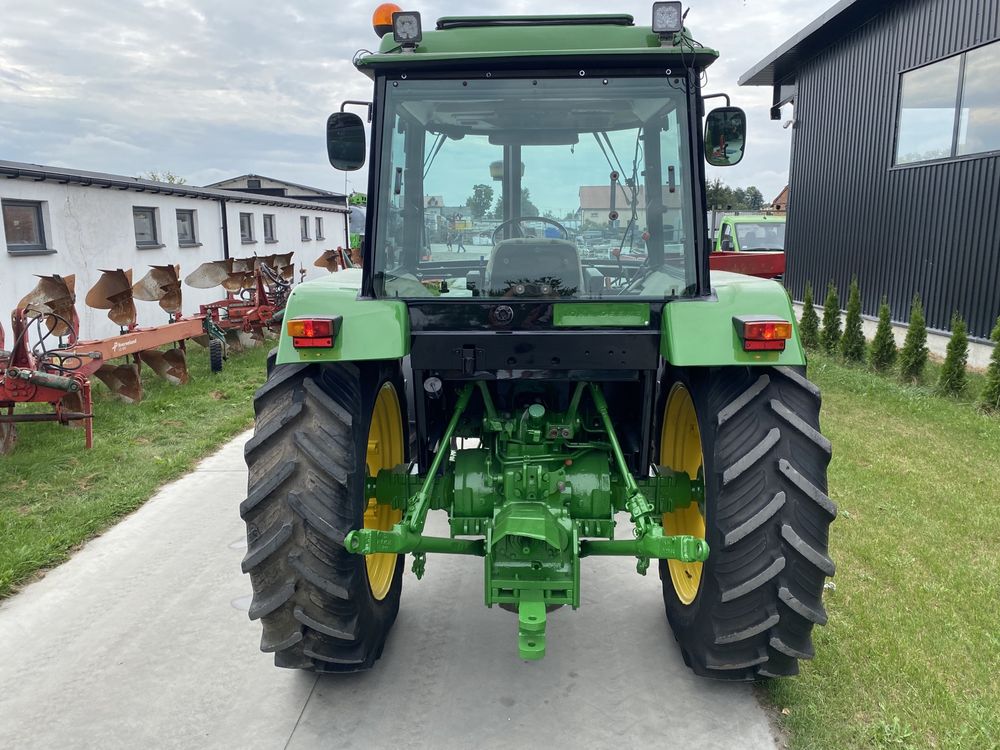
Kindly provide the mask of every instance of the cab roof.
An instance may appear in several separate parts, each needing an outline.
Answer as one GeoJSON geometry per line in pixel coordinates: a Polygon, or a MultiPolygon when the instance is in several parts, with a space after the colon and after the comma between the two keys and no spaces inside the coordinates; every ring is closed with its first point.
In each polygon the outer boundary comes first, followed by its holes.
{"type": "Polygon", "coordinates": [[[786,223],[786,215],[768,214],[740,214],[738,215],[725,216],[723,220],[736,224],[749,223],[772,222],[786,223]]]}
{"type": "Polygon", "coordinates": [[[583,15],[452,16],[439,19],[434,30],[424,30],[422,41],[412,50],[404,50],[394,40],[391,32],[383,38],[378,52],[356,57],[357,68],[371,77],[377,69],[404,69],[424,66],[457,68],[489,60],[523,62],[536,58],[567,58],[586,58],[589,63],[626,59],[639,64],[658,64],[657,60],[677,59],[684,64],[706,67],[718,57],[718,52],[693,40],[686,29],[663,41],[647,26],[636,26],[632,15],[622,14],[583,15]]]}

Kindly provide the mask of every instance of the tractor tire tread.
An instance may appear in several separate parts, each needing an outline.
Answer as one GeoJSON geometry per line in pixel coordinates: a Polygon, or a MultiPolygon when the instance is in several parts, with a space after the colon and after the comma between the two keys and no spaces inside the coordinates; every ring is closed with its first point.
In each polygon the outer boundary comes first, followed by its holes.
{"type": "Polygon", "coordinates": [[[828,552],[828,528],[837,511],[826,491],[826,474],[832,448],[819,429],[820,392],[797,367],[730,368],[668,372],[663,385],[670,385],[670,376],[685,383],[694,397],[705,450],[705,482],[710,495],[707,535],[711,553],[703,571],[699,593],[692,605],[683,605],[677,598],[665,562],[661,568],[667,615],[687,663],[699,675],[728,680],[752,680],[798,674],[798,660],[813,658],[814,650],[810,636],[812,627],[828,622],[822,599],[825,578],[834,574],[836,568],[828,552]]]}
{"type": "Polygon", "coordinates": [[[241,567],[249,574],[254,593],[249,616],[262,622],[261,651],[273,653],[276,666],[328,672],[357,671],[370,668],[382,653],[385,639],[398,610],[403,565],[399,564],[388,595],[380,602],[371,594],[363,556],[349,554],[342,546],[347,533],[363,523],[364,441],[363,435],[375,397],[372,387],[395,377],[392,365],[383,363],[368,369],[342,364],[276,365],[271,361],[268,382],[255,393],[256,432],[244,449],[250,475],[247,497],[239,508],[247,526],[247,551],[241,567]]]}

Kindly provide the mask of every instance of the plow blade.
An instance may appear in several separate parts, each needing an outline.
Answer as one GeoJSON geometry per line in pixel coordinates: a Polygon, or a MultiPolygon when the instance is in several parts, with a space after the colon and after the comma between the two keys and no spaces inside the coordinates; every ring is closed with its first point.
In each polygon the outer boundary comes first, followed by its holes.
{"type": "Polygon", "coordinates": [[[233,258],[233,267],[231,277],[222,285],[226,291],[234,292],[246,289],[252,289],[254,286],[255,271],[258,261],[258,257],[233,258]]]}
{"type": "Polygon", "coordinates": [[[101,310],[108,310],[108,318],[113,322],[123,327],[134,325],[136,321],[136,310],[133,299],[132,280],[132,269],[123,270],[119,268],[112,270],[101,269],[101,276],[96,284],[88,291],[85,301],[88,307],[101,310]]]}
{"type": "Polygon", "coordinates": [[[207,289],[224,284],[232,273],[232,259],[209,261],[203,263],[184,278],[184,283],[194,288],[207,289]]]}
{"type": "Polygon", "coordinates": [[[142,400],[142,388],[139,371],[139,366],[135,364],[118,365],[106,364],[101,366],[95,374],[118,398],[127,403],[135,403],[142,400]]]}
{"type": "Polygon", "coordinates": [[[34,289],[22,298],[16,308],[46,313],[45,323],[50,332],[57,336],[76,335],[78,327],[78,320],[75,308],[75,275],[70,275],[63,277],[58,275],[46,276],[38,275],[39,280],[34,289]]]}
{"type": "Polygon", "coordinates": [[[230,329],[225,331],[225,336],[227,345],[232,352],[239,352],[256,347],[262,344],[264,340],[262,333],[252,332],[247,332],[240,329],[230,329]]]}
{"type": "Polygon", "coordinates": [[[18,436],[16,425],[10,422],[0,422],[0,455],[8,455],[12,453],[17,442],[18,436]]]}
{"type": "MultiPolygon", "coordinates": [[[[63,412],[82,414],[88,411],[87,407],[84,401],[83,394],[79,391],[66,394],[61,401],[63,412]]],[[[69,427],[83,429],[86,425],[86,420],[80,419],[68,420],[66,423],[69,427]]]]}
{"type": "Polygon", "coordinates": [[[174,316],[181,312],[182,299],[181,284],[179,277],[179,265],[165,265],[163,266],[150,266],[151,270],[132,286],[133,295],[137,299],[145,301],[156,301],[164,311],[174,316]]]}
{"type": "Polygon", "coordinates": [[[189,379],[185,352],[178,347],[164,351],[154,350],[146,350],[139,353],[140,360],[159,376],[174,385],[186,384],[189,379]]]}
{"type": "Polygon", "coordinates": [[[291,252],[280,254],[274,254],[257,258],[257,265],[266,265],[280,276],[284,281],[292,281],[294,277],[294,264],[291,259],[294,254],[291,252]]]}
{"type": "Polygon", "coordinates": [[[317,259],[314,263],[315,267],[323,268],[329,272],[335,272],[343,268],[343,264],[339,248],[334,250],[325,250],[317,259]]]}

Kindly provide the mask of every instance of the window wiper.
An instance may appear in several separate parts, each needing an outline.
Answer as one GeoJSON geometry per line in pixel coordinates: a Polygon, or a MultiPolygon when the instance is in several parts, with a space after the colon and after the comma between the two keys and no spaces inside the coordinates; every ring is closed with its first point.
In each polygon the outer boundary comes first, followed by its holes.
{"type": "Polygon", "coordinates": [[[447,140],[447,136],[443,133],[439,133],[429,155],[425,161],[424,166],[423,178],[427,178],[431,167],[437,155],[443,146],[443,143],[447,140]]]}

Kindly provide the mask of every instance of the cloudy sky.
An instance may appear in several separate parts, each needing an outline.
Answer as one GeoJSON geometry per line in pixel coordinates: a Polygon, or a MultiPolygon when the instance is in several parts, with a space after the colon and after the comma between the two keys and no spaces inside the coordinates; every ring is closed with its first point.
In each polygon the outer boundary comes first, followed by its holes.
{"type": "MultiPolygon", "coordinates": [[[[324,120],[344,99],[370,99],[370,82],[349,64],[356,49],[377,47],[369,17],[378,0],[145,0],[34,0],[30,3],[0,0],[4,31],[0,39],[0,159],[134,175],[152,170],[174,172],[194,184],[206,184],[231,176],[252,172],[336,190],[345,188],[345,174],[333,171],[325,159],[324,120]]],[[[831,5],[834,0],[692,0],[687,23],[696,39],[723,52],[709,72],[709,91],[728,91],[749,114],[750,130],[747,156],[739,167],[709,171],[734,186],[757,185],[768,199],[776,195],[786,180],[791,131],[768,119],[769,89],[736,87],[736,80],[743,72],[831,5]]],[[[441,15],[542,12],[537,2],[501,0],[473,4],[456,0],[416,0],[410,7],[421,12],[426,26],[441,15]]],[[[548,13],[629,12],[646,25],[652,2],[627,0],[547,0],[542,7],[548,13]]],[[[347,188],[365,190],[363,173],[351,173],[347,188]]]]}

